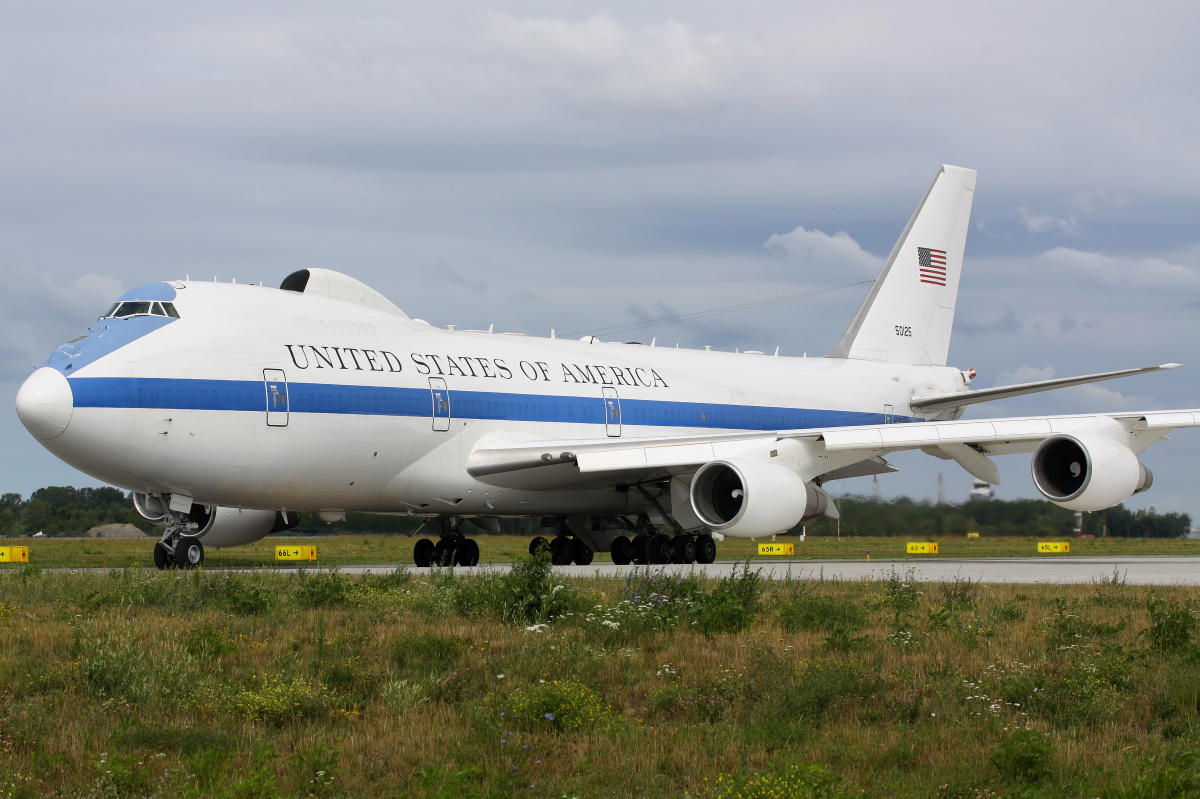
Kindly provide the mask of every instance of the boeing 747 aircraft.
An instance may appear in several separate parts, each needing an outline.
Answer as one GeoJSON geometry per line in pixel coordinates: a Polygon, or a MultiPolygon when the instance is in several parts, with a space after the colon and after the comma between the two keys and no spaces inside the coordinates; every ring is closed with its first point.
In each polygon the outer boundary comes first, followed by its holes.
{"type": "Polygon", "coordinates": [[[293,526],[302,510],[332,521],[351,511],[419,515],[435,525],[437,540],[422,537],[413,548],[416,565],[478,563],[479,551],[466,526],[496,531],[500,516],[541,516],[555,564],[590,563],[595,552],[610,552],[614,563],[713,562],[715,535],[753,538],[789,530],[805,519],[838,513],[823,484],[833,479],[895,471],[885,456],[908,448],[955,461],[978,479],[998,484],[994,455],[1032,452],[1033,483],[1046,498],[1069,509],[1099,511],[1150,487],[1152,477],[1137,455],[1176,428],[1200,425],[1200,409],[961,421],[969,404],[1169,368],[1172,364],[972,391],[973,373],[946,365],[976,177],[973,169],[941,167],[838,344],[823,358],[687,350],[585,339],[548,339],[431,327],[351,276],[310,268],[287,276],[280,288],[168,280],[128,291],[85,333],[60,346],[20,387],[15,406],[24,426],[54,455],[99,480],[132,491],[138,512],[165,528],[153,551],[158,567],[201,565],[206,547],[233,547],[293,526]]]}

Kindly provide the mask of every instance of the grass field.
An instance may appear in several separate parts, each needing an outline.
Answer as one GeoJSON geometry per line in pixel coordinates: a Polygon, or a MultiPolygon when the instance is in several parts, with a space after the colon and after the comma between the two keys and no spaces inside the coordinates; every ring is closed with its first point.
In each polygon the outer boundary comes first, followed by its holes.
{"type": "Polygon", "coordinates": [[[1196,589],[1131,587],[1113,581],[1084,586],[918,585],[898,574],[879,582],[763,581],[752,570],[720,582],[668,579],[642,568],[623,578],[563,580],[530,558],[509,572],[470,577],[400,571],[379,575],[118,571],[85,575],[14,568],[0,573],[0,797],[69,796],[734,797],[1179,797],[1200,795],[1200,652],[1196,589]]]}
{"type": "MultiPolygon", "coordinates": [[[[412,550],[415,538],[390,535],[346,535],[315,538],[271,537],[241,547],[206,551],[206,565],[213,567],[264,567],[273,564],[276,544],[316,544],[319,565],[412,564],[412,550]]],[[[44,568],[152,566],[153,537],[140,539],[32,538],[0,539],[0,546],[21,545],[30,546],[30,564],[44,568]]],[[[897,537],[846,537],[841,540],[810,537],[803,542],[797,537],[782,537],[777,540],[795,544],[795,560],[840,558],[865,560],[868,550],[873,558],[906,558],[906,539],[897,537]]],[[[1069,540],[1072,555],[1114,556],[1119,555],[1200,556],[1200,539],[1148,539],[1096,538],[1069,540]]],[[[972,539],[961,537],[940,537],[927,540],[939,543],[939,555],[910,556],[915,560],[936,558],[1037,556],[1037,538],[1003,537],[972,539]]],[[[528,553],[529,537],[483,535],[476,538],[481,548],[481,562],[508,562],[528,553]]],[[[755,554],[758,542],[729,538],[718,544],[718,559],[742,560],[755,554]]],[[[608,554],[596,555],[596,562],[611,562],[608,554]]]]}

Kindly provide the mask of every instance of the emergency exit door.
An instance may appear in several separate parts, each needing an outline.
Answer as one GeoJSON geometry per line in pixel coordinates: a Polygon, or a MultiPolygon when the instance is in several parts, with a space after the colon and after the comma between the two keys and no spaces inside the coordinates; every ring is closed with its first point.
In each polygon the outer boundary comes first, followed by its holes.
{"type": "Polygon", "coordinates": [[[280,427],[287,426],[289,417],[289,404],[287,384],[285,374],[282,370],[272,369],[263,369],[264,376],[266,407],[266,425],[280,427]]]}
{"type": "Polygon", "coordinates": [[[450,423],[450,401],[448,389],[445,380],[440,378],[429,378],[432,403],[432,413],[433,431],[448,432],[450,423]]]}

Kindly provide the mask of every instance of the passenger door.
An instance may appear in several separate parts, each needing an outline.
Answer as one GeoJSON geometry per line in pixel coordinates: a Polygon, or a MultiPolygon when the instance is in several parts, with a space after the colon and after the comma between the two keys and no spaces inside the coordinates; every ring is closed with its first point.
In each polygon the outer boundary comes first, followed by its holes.
{"type": "Polygon", "coordinates": [[[263,373],[264,377],[266,405],[266,422],[267,426],[280,427],[287,426],[289,418],[289,404],[287,383],[284,371],[276,369],[264,369],[263,373]]]}
{"type": "Polygon", "coordinates": [[[603,387],[603,398],[605,409],[606,432],[609,437],[621,437],[621,414],[619,397],[616,389],[611,387],[603,387]]]}
{"type": "Polygon", "coordinates": [[[429,381],[432,401],[432,419],[434,431],[444,432],[449,430],[450,422],[450,401],[449,392],[445,380],[439,377],[430,377],[429,381]]]}

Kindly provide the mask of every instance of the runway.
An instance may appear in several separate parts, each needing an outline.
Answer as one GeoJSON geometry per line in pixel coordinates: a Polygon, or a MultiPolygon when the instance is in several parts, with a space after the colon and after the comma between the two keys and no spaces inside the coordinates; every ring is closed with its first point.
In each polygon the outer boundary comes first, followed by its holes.
{"type": "MultiPolygon", "coordinates": [[[[1037,558],[978,558],[923,560],[909,559],[881,560],[803,560],[776,561],[754,559],[750,567],[770,579],[818,579],[852,581],[885,579],[894,574],[921,582],[943,582],[964,579],[986,583],[1083,584],[1115,580],[1133,585],[1200,585],[1200,557],[1071,557],[1048,556],[1037,558]]],[[[714,578],[722,578],[742,569],[742,563],[729,561],[702,566],[663,565],[650,567],[671,574],[685,575],[692,572],[714,578]]],[[[617,577],[627,575],[634,567],[605,563],[588,566],[553,567],[556,573],[578,577],[617,577]]],[[[396,565],[381,564],[337,567],[344,574],[378,573],[394,570],[396,565]]],[[[509,568],[511,564],[497,563],[455,570],[466,574],[509,568]]],[[[290,573],[296,569],[279,569],[290,573]]]]}

